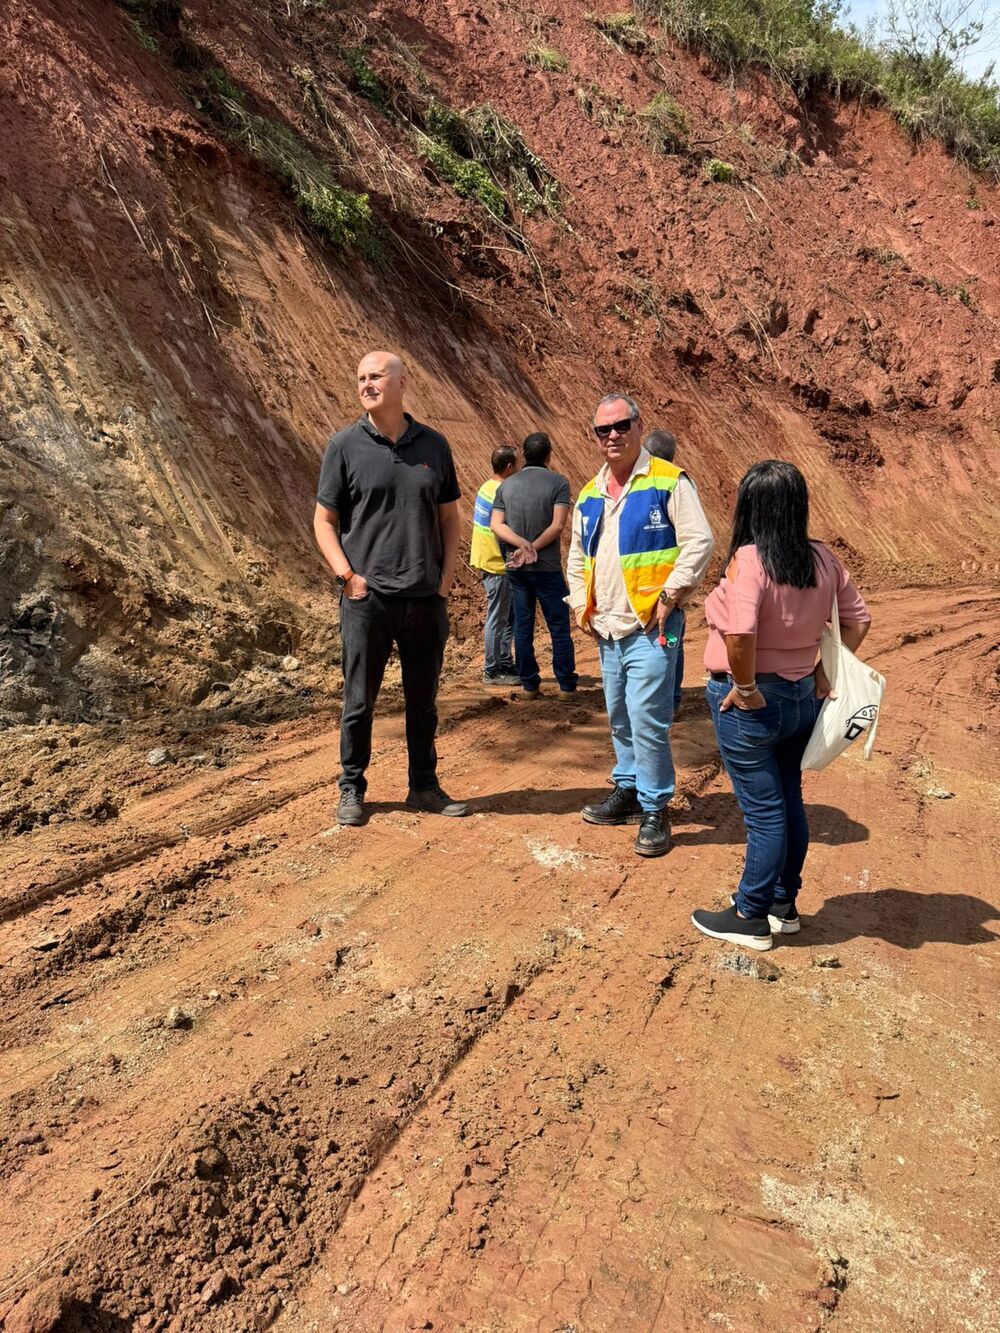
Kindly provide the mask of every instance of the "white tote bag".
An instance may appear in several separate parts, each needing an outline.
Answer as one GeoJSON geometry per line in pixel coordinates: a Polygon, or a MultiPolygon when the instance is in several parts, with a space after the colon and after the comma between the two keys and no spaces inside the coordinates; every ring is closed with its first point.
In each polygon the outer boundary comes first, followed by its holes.
{"type": "Polygon", "coordinates": [[[801,770],[822,770],[860,736],[867,733],[863,756],[868,760],[872,753],[879,714],[885,689],[885,678],[856,657],[842,642],[837,597],[834,593],[830,626],[823,630],[820,645],[821,660],[835,698],[827,697],[823,703],[801,761],[801,770]]]}

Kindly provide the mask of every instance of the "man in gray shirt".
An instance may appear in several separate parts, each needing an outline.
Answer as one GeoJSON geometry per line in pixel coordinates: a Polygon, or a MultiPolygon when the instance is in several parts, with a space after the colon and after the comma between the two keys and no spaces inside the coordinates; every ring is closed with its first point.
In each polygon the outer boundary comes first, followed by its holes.
{"type": "Polygon", "coordinates": [[[514,611],[515,660],[525,696],[534,699],[540,696],[540,673],[534,649],[535,606],[539,604],[550,633],[554,674],[559,684],[561,697],[570,697],[577,689],[575,653],[566,598],[569,591],[562,570],[559,541],[572,503],[568,478],[548,468],[552,445],[546,433],[533,433],[523,441],[524,468],[501,484],[492,503],[491,527],[506,557],[514,611]]]}

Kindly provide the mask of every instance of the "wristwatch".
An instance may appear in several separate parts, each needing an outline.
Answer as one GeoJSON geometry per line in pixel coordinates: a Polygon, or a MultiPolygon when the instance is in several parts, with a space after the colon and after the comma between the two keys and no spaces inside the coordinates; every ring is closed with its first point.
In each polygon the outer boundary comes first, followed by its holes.
{"type": "Polygon", "coordinates": [[[335,577],[337,582],[341,589],[345,587],[347,582],[354,577],[354,572],[352,569],[346,576],[336,575],[335,577]]]}
{"type": "Polygon", "coordinates": [[[674,603],[674,598],[668,595],[665,589],[660,591],[658,599],[660,603],[666,606],[674,603]]]}

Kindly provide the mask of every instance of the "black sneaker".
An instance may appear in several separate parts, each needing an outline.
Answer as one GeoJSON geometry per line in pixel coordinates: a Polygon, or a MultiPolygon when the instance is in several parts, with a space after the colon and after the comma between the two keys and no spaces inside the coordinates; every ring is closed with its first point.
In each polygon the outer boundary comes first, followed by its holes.
{"type": "Polygon", "coordinates": [[[344,788],[341,792],[336,818],[338,825],[359,826],[364,824],[365,818],[362,795],[352,788],[344,788]]]}
{"type": "MultiPolygon", "coordinates": [[[[798,933],[801,929],[801,919],[793,904],[773,904],[767,918],[772,933],[780,934],[785,933],[798,933]]],[[[730,901],[731,905],[735,907],[736,903],[736,896],[731,894],[730,901]]]]}
{"type": "Polygon", "coordinates": [[[655,857],[663,855],[669,850],[671,843],[671,832],[668,818],[661,812],[642,812],[640,828],[634,843],[634,850],[638,855],[646,857],[655,857]]]}
{"type": "Polygon", "coordinates": [[[410,789],[405,804],[408,809],[451,817],[462,817],[468,813],[468,806],[464,803],[453,801],[439,786],[423,790],[410,789]]]}
{"type": "Polygon", "coordinates": [[[715,912],[699,910],[692,913],[691,920],[695,927],[708,936],[759,951],[772,949],[772,935],[767,919],[744,919],[738,916],[735,907],[731,906],[723,911],[715,912]]]}
{"type": "Polygon", "coordinates": [[[618,825],[639,823],[642,815],[635,789],[615,785],[605,800],[588,804],[580,811],[584,822],[600,825],[618,825]]]}

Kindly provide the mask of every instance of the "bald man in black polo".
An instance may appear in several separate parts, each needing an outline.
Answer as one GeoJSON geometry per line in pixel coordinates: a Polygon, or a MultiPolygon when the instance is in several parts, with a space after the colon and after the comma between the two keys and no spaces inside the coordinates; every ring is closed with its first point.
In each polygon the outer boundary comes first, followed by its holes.
{"type": "Polygon", "coordinates": [[[417,422],[402,409],[407,377],[398,356],[377,350],[366,355],[358,366],[358,390],[364,412],[356,422],[331,437],[323,459],[314,518],[315,539],[341,587],[340,617],[344,687],[341,726],[340,824],[363,824],[374,707],[394,643],[399,653],[404,694],[409,773],[408,808],[449,816],[466,815],[467,807],[448,798],[436,780],[437,691],[448,632],[447,600],[454,580],[459,540],[458,485],[451,451],[443,435],[417,422]]]}

